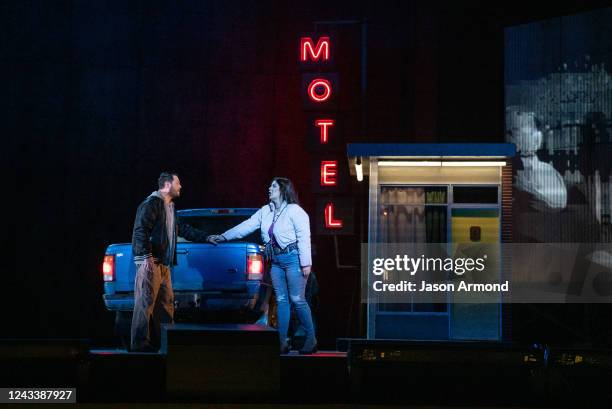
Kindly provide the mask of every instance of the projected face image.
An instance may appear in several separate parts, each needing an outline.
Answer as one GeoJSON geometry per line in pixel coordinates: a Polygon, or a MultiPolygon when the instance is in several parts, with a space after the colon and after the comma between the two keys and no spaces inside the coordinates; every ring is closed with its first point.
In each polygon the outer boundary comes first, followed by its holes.
{"type": "Polygon", "coordinates": [[[514,167],[515,207],[515,225],[520,237],[528,241],[612,242],[612,160],[612,74],[609,68],[612,62],[612,7],[601,10],[506,28],[505,89],[505,103],[506,141],[516,144],[517,154],[514,167]]]}
{"type": "Polygon", "coordinates": [[[517,153],[521,156],[530,156],[535,155],[537,150],[540,148],[542,141],[542,132],[536,127],[535,113],[522,111],[518,109],[509,108],[506,112],[507,140],[515,144],[517,149],[517,153]]]}
{"type": "Polygon", "coordinates": [[[517,107],[509,107],[506,111],[506,140],[516,145],[517,152],[520,157],[522,168],[517,170],[515,178],[515,188],[531,195],[530,205],[534,210],[551,211],[565,208],[567,203],[567,190],[562,176],[553,166],[540,160],[537,155],[537,151],[542,145],[542,133],[537,127],[535,113],[527,111],[517,107]]]}

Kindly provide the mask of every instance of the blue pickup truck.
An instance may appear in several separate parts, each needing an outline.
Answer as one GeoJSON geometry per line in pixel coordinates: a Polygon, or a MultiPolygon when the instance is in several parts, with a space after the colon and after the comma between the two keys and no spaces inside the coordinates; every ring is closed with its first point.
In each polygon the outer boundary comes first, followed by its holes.
{"type": "MultiPolygon", "coordinates": [[[[266,278],[266,270],[259,230],[239,241],[221,243],[216,246],[208,243],[192,243],[179,236],[177,246],[177,265],[172,270],[172,281],[175,299],[175,320],[180,321],[193,321],[202,316],[213,315],[228,321],[228,314],[245,322],[267,323],[268,302],[272,293],[272,287],[266,278]]],[[[130,243],[108,245],[103,262],[104,293],[103,297],[106,308],[116,313],[115,331],[124,344],[128,344],[134,299],[134,282],[136,270],[130,243]]],[[[178,216],[194,227],[210,233],[221,233],[248,218],[258,210],[250,208],[231,209],[194,209],[178,211],[178,216]]]]}

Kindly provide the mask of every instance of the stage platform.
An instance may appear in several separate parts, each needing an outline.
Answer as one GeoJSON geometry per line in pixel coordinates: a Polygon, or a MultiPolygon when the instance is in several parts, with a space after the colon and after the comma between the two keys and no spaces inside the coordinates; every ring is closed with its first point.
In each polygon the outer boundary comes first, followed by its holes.
{"type": "MultiPolygon", "coordinates": [[[[128,352],[124,349],[92,349],[90,353],[90,382],[86,402],[166,402],[165,390],[167,354],[163,353],[136,353],[128,352]]],[[[280,390],[278,396],[267,399],[242,397],[217,397],[205,401],[220,402],[295,402],[314,403],[321,402],[336,403],[349,402],[348,391],[348,373],[346,352],[321,350],[314,354],[302,355],[295,351],[280,356],[280,390]]],[[[257,375],[255,368],[252,375],[257,375]]]]}
{"type": "Polygon", "coordinates": [[[272,405],[319,404],[351,405],[355,404],[416,405],[452,406],[597,407],[597,402],[612,402],[612,393],[606,382],[612,378],[612,351],[602,350],[487,343],[423,342],[391,340],[341,339],[338,343],[340,351],[322,351],[309,355],[300,355],[295,351],[282,355],[278,353],[277,333],[273,328],[250,325],[196,325],[176,324],[166,328],[162,348],[159,353],[134,353],[123,350],[90,347],[85,340],[0,340],[0,364],[4,369],[0,380],[2,385],[14,387],[76,386],[78,403],[188,403],[193,402],[272,405]]]}

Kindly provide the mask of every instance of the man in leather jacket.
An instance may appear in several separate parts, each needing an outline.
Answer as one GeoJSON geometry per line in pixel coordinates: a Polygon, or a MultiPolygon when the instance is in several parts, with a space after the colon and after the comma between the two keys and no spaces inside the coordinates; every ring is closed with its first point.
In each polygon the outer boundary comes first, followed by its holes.
{"type": "Polygon", "coordinates": [[[154,352],[160,348],[160,323],[173,323],[174,301],[170,272],[171,267],[177,264],[176,251],[177,235],[195,242],[206,242],[207,234],[183,222],[178,217],[172,200],[180,196],[181,185],[177,174],[169,172],[162,172],[158,180],[158,190],[149,195],[138,207],[133,228],[132,249],[134,260],[137,265],[134,292],[134,307],[131,332],[131,351],[154,352]]]}

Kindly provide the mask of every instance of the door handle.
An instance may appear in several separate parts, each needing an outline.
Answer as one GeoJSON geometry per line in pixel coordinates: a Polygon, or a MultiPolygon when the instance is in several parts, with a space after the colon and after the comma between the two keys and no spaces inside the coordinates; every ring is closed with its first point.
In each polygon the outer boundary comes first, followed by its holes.
{"type": "Polygon", "coordinates": [[[185,255],[189,253],[189,250],[187,249],[180,249],[182,250],[177,250],[177,254],[185,254],[185,255]]]}
{"type": "Polygon", "coordinates": [[[236,268],[231,268],[226,270],[228,271],[226,272],[231,273],[237,273],[238,271],[238,269],[236,268]]]}

